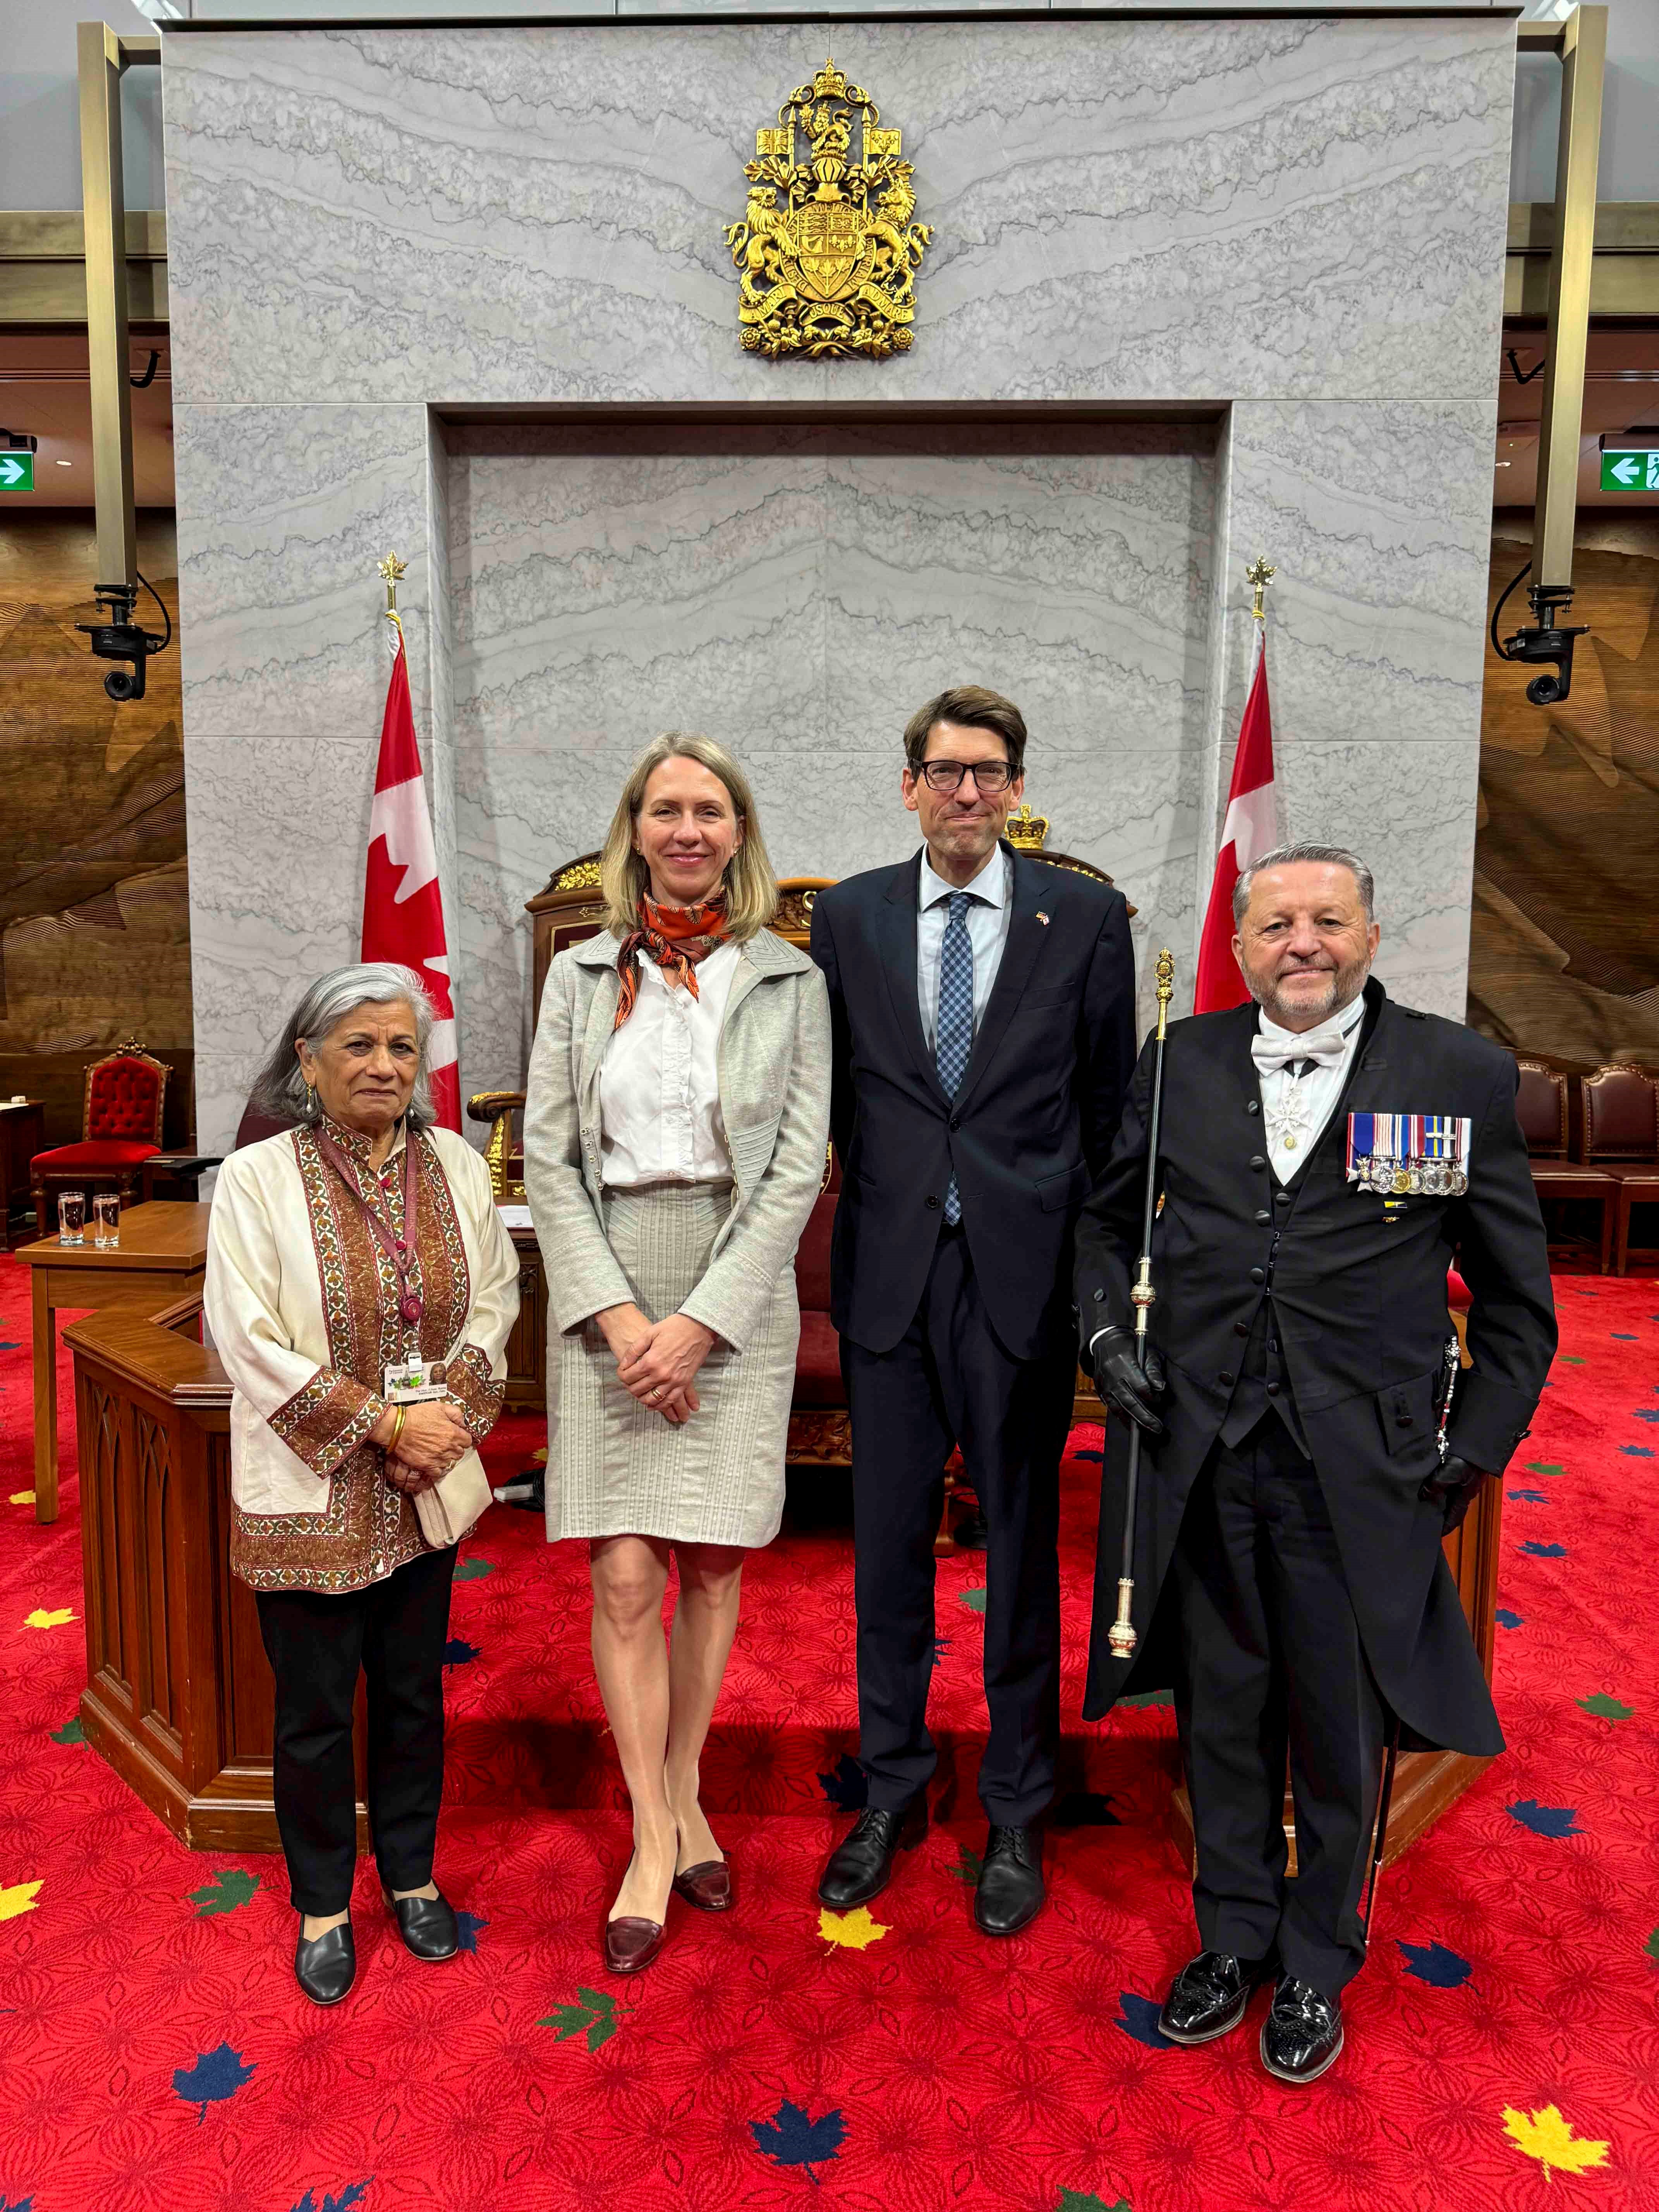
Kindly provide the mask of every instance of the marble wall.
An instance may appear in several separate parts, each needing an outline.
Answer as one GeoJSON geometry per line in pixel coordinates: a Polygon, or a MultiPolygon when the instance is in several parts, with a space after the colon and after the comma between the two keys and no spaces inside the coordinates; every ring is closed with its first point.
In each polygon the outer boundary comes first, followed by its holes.
{"type": "Polygon", "coordinates": [[[1501,17],[674,23],[168,33],[164,64],[195,989],[203,1142],[233,1129],[249,1072],[304,973],[353,949],[383,663],[374,562],[392,544],[411,562],[403,597],[459,967],[464,1082],[506,1081],[522,1006],[521,898],[559,858],[594,842],[623,755],[668,720],[719,721],[751,754],[784,868],[828,871],[902,847],[883,744],[908,702],[970,670],[1020,696],[1039,738],[1032,792],[1063,842],[1118,874],[1189,968],[1249,653],[1243,564],[1261,550],[1279,563],[1271,650],[1285,829],[1358,838],[1383,890],[1383,975],[1418,1002],[1462,1013],[1513,66],[1513,25],[1501,17]],[[901,126],[934,242],[921,275],[916,347],[890,363],[768,364],[740,351],[723,226],[739,210],[755,127],[830,49],[901,126]],[[1217,433],[1057,425],[1033,402],[1110,411],[1175,401],[1224,417],[1217,433]],[[699,412],[783,399],[885,418],[756,428],[699,412]],[[455,425],[462,410],[539,409],[543,432],[455,425]],[[650,426],[578,424],[568,410],[644,404],[650,426]],[[999,416],[909,417],[971,401],[999,416]]]}

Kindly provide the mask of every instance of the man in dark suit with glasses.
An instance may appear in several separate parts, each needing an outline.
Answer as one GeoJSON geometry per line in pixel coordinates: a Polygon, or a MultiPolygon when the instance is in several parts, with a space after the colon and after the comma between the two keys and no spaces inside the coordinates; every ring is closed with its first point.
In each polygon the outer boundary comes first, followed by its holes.
{"type": "Polygon", "coordinates": [[[1058,1725],[1058,1468],[1069,1422],[1076,1360],[1069,1281],[1074,1220],[1109,1152],[1134,1058],[1134,973],[1124,897],[1099,880],[1012,852],[1002,833],[1023,793],[1026,726],[1013,703],[979,686],[959,686],[927,702],[906,726],[901,795],[919,818],[925,848],[906,862],[844,880],[816,898],[811,948],[829,983],[834,1029],[832,1131],[844,1174],[832,1252],[832,1318],[841,1334],[853,1429],[860,1747],[868,1805],[828,1862],[817,1894],[835,1910],[866,1904],[887,1885],[896,1853],[921,1838],[936,1753],[925,1717],[935,1635],[933,1545],[947,1458],[958,1444],[988,1523],[984,1677],[990,1729],[978,1785],[990,1827],[974,1909],[984,1933],[1010,1935],[1030,1922],[1044,1899],[1037,1822],[1053,1794],[1058,1725]]]}

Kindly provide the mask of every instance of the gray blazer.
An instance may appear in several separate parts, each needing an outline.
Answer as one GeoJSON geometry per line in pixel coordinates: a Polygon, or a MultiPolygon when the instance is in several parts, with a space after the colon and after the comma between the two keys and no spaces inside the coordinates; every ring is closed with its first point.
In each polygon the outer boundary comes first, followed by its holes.
{"type": "MultiPolygon", "coordinates": [[[[742,946],[720,1031],[718,1052],[720,1098],[735,1182],[733,1209],[718,1233],[706,1272],[681,1310],[741,1352],[793,1256],[823,1179],[828,1139],[831,1065],[828,990],[813,961],[769,930],[762,930],[742,946]]],[[[524,1121],[525,1187],[545,1264],[550,1334],[567,1332],[604,1309],[634,1300],[634,1292],[602,1228],[599,1069],[617,1006],[617,941],[608,932],[561,951],[549,968],[528,1073],[524,1121]]]]}

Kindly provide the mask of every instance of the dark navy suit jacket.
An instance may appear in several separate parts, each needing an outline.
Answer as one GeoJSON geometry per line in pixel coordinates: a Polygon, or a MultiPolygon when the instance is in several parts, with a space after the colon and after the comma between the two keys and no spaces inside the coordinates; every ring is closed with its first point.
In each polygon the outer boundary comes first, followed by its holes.
{"type": "Polygon", "coordinates": [[[917,992],[918,854],[907,862],[845,879],[816,896],[810,947],[829,984],[835,1044],[831,1129],[844,1174],[832,1250],[832,1322],[845,1336],[873,1352],[890,1351],[912,1322],[927,1279],[951,1171],[957,1174],[969,1251],[994,1331],[1015,1358],[1037,1358],[1070,1323],[1073,1231],[1080,1206],[1109,1155],[1134,1061],[1134,975],[1125,898],[1092,877],[1015,854],[1008,938],[964,1078],[953,1101],[942,1091],[923,1031],[917,992]]]}

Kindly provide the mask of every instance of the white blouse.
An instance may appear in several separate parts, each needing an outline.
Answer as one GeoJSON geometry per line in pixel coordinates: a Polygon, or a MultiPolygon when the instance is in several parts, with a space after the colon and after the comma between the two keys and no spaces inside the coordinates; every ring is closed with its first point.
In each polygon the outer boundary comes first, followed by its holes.
{"type": "Polygon", "coordinates": [[[656,1182],[724,1183],[732,1181],[732,1170],[719,1097],[718,1044],[741,949],[729,940],[706,957],[696,968],[699,995],[671,985],[655,962],[641,957],[639,990],[633,1012],[606,1044],[599,1077],[602,1180],[608,1188],[628,1188],[656,1182]]]}

